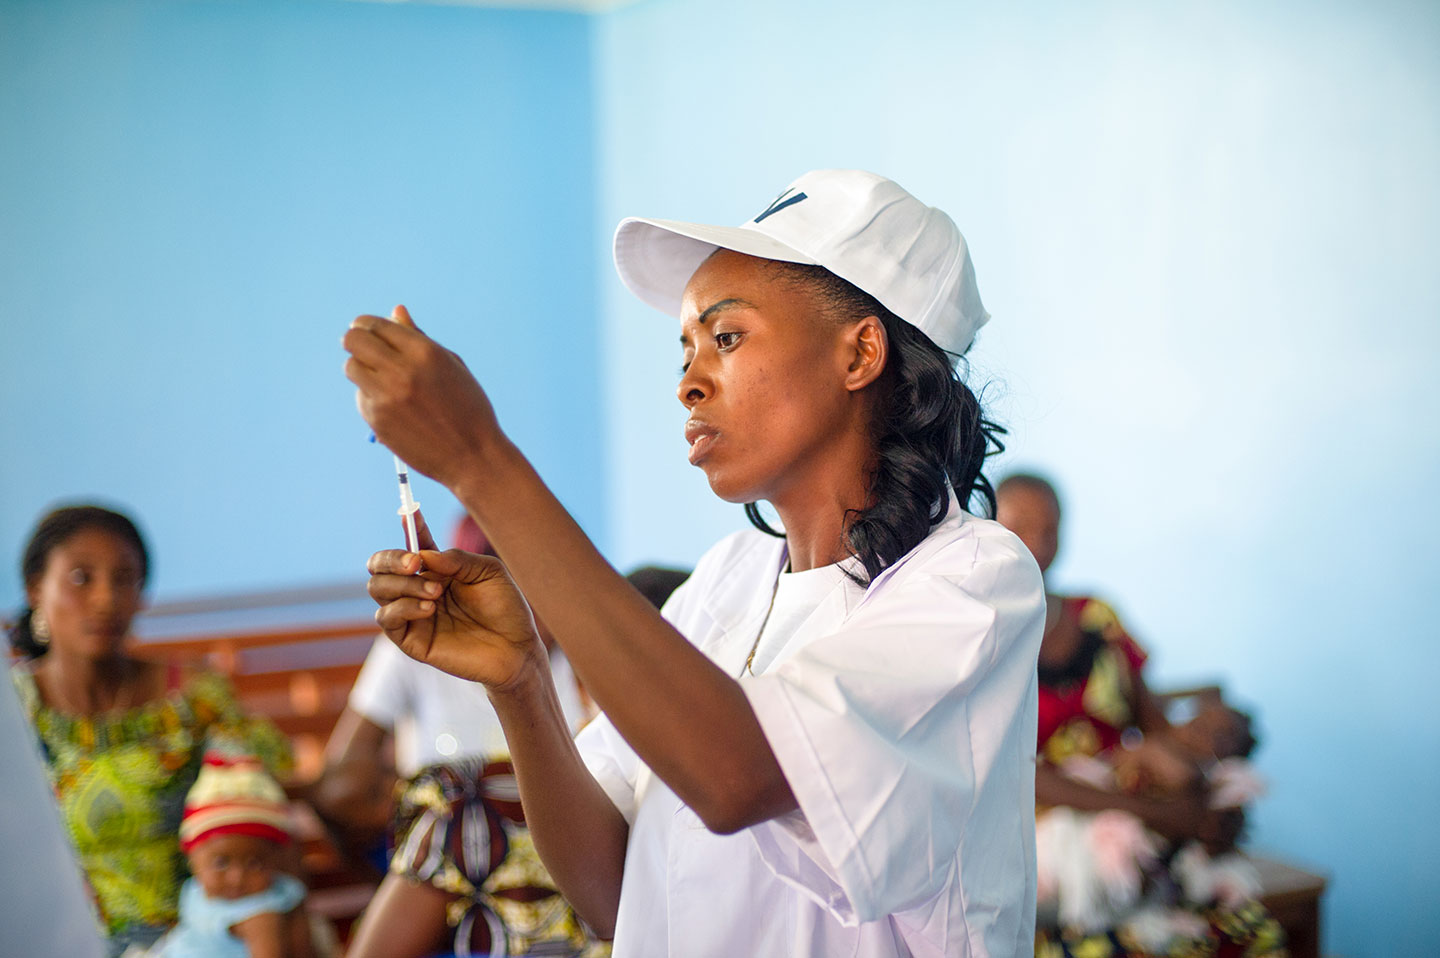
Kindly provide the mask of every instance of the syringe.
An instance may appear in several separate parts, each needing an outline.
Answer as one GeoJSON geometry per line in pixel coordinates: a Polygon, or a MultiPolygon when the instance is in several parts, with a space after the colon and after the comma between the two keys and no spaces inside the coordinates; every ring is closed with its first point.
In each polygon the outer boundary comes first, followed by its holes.
{"type": "Polygon", "coordinates": [[[398,482],[401,505],[397,512],[403,519],[407,551],[417,554],[420,550],[420,546],[415,516],[420,507],[418,502],[414,499],[409,479],[408,466],[395,454],[394,461],[398,482]]]}

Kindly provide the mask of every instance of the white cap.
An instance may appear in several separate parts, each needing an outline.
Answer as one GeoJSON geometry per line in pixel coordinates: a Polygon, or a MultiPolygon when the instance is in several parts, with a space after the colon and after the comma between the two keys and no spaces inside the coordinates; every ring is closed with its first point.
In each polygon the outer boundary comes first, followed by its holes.
{"type": "Polygon", "coordinates": [[[918,328],[943,349],[957,355],[967,351],[978,329],[990,318],[982,306],[966,242],[948,215],[921,202],[892,181],[868,172],[852,170],[820,170],[803,174],[751,221],[734,228],[634,217],[621,221],[614,238],[614,257],[621,280],[641,301],[678,318],[684,289],[701,263],[719,247],[772,260],[822,266],[869,294],[900,318],[918,328]]]}

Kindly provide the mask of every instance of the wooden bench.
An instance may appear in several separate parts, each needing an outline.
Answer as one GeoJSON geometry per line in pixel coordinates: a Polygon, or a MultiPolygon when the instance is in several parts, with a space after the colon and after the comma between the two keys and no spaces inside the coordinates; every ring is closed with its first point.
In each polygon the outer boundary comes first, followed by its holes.
{"type": "Polygon", "coordinates": [[[1286,932],[1290,958],[1318,958],[1321,954],[1321,900],[1327,885],[1327,878],[1285,862],[1248,852],[1249,858],[1259,872],[1262,886],[1260,901],[1286,932]]]}

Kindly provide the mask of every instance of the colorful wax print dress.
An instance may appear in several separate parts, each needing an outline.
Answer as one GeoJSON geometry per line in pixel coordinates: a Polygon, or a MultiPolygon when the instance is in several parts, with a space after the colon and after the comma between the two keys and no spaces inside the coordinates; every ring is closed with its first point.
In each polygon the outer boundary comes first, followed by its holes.
{"type": "Polygon", "coordinates": [[[189,874],[177,840],[185,795],[197,777],[206,748],[230,748],[258,756],[277,777],[289,771],[291,761],[287,741],[270,723],[244,717],[225,678],[211,673],[187,673],[171,668],[168,695],[135,708],[100,716],[70,716],[44,705],[30,669],[22,664],[11,671],[25,713],[36,732],[63,819],[92,892],[112,955],[121,953],[129,943],[148,945],[177,920],[180,885],[189,874]]]}
{"type": "Polygon", "coordinates": [[[505,760],[466,759],[455,763],[430,765],[397,787],[398,798],[393,827],[396,844],[389,872],[457,896],[448,911],[455,958],[486,955],[496,958],[517,955],[604,958],[610,954],[609,944],[596,938],[580,921],[539,859],[525,823],[512,766],[505,760]]]}

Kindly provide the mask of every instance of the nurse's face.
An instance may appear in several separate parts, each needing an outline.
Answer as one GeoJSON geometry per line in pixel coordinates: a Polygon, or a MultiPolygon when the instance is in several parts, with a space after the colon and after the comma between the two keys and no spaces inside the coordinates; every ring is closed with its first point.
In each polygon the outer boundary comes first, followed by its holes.
{"type": "Polygon", "coordinates": [[[684,428],[691,464],[703,469],[714,493],[730,502],[775,501],[829,469],[845,468],[832,453],[838,431],[854,429],[855,402],[846,383],[851,360],[843,324],[832,321],[812,291],[790,281],[764,261],[723,249],[705,262],[687,284],[680,317],[684,368],[677,395],[690,414],[684,428]]]}

